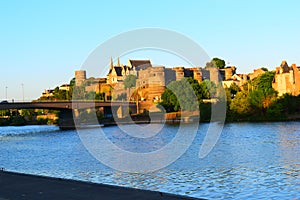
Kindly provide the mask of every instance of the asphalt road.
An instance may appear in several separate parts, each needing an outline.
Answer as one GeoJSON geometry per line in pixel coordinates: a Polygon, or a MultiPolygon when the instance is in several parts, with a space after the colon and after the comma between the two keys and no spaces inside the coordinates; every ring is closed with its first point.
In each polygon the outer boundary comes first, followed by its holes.
{"type": "Polygon", "coordinates": [[[39,199],[47,200],[60,199],[81,200],[85,199],[92,200],[96,199],[99,200],[136,200],[134,199],[143,200],[197,200],[194,198],[187,197],[164,193],[151,191],[128,188],[115,186],[70,180],[23,174],[4,171],[0,171],[0,200],[23,200],[27,199],[34,200],[41,200],[39,199]]]}

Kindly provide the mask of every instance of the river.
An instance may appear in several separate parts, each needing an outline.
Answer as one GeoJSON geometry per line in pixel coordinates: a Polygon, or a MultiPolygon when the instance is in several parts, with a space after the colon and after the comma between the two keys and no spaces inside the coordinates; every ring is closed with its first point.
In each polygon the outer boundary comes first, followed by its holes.
{"type": "MultiPolygon", "coordinates": [[[[209,199],[296,199],[300,197],[300,122],[277,122],[275,123],[231,123],[225,124],[221,135],[216,145],[210,153],[202,159],[198,158],[199,149],[209,124],[200,124],[195,139],[185,153],[177,161],[162,169],[148,173],[126,173],[109,168],[94,158],[84,146],[75,130],[71,131],[61,131],[55,126],[0,127],[0,167],[10,171],[87,181],[158,191],[209,199]]],[[[171,141],[175,136],[177,127],[173,125],[165,125],[161,133],[143,142],[141,138],[133,140],[127,135],[122,134],[118,126],[106,127],[102,129],[112,141],[128,151],[144,152],[157,150],[171,141]]],[[[87,129],[88,133],[97,129],[87,129]]]]}

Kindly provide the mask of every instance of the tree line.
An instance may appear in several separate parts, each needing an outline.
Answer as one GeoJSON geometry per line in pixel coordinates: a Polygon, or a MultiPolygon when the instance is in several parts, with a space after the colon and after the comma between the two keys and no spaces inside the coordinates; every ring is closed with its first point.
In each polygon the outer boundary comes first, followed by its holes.
{"type": "Polygon", "coordinates": [[[298,119],[300,115],[300,110],[299,106],[300,100],[300,96],[293,96],[290,94],[285,94],[279,98],[278,93],[272,88],[272,84],[275,74],[274,72],[267,72],[245,83],[241,88],[233,82],[230,87],[226,87],[223,89],[221,84],[216,84],[209,80],[205,80],[200,83],[192,78],[184,78],[179,81],[172,81],[167,87],[162,96],[162,101],[160,104],[165,108],[167,112],[175,112],[185,110],[191,110],[195,109],[195,106],[199,106],[201,120],[205,121],[210,119],[212,102],[204,101],[207,99],[215,99],[217,104],[226,101],[226,121],[268,121],[277,120],[298,119]],[[189,90],[192,88],[193,91],[189,90]]]}

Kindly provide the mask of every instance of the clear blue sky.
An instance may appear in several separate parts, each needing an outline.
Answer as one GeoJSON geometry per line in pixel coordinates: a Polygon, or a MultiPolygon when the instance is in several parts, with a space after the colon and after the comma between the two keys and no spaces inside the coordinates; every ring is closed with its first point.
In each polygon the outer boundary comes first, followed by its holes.
{"type": "MultiPolygon", "coordinates": [[[[289,64],[294,63],[300,64],[300,19],[299,10],[300,4],[298,0],[273,1],[269,0],[228,0],[170,1],[78,1],[70,0],[32,1],[28,0],[24,1],[4,0],[0,2],[0,62],[1,68],[0,91],[0,99],[5,99],[5,87],[8,86],[8,99],[22,99],[22,82],[24,85],[25,99],[31,99],[38,98],[44,89],[48,89],[68,82],[74,75],[74,71],[80,68],[82,63],[93,49],[106,40],[120,33],[134,29],[148,27],[157,27],[176,31],[189,37],[203,47],[210,57],[219,57],[238,67],[238,73],[247,73],[258,67],[265,66],[273,70],[284,58],[289,64]]],[[[178,63],[167,63],[170,65],[178,63]]]]}

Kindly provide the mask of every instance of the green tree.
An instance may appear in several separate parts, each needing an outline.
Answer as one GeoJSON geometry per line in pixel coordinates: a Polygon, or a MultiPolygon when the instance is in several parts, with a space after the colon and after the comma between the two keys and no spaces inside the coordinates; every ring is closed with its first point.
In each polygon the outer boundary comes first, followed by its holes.
{"type": "Polygon", "coordinates": [[[71,79],[69,85],[71,86],[69,87],[74,87],[75,85],[75,77],[71,79]]]}
{"type": "Polygon", "coordinates": [[[53,95],[54,99],[59,100],[66,100],[67,98],[67,92],[64,90],[60,90],[59,87],[56,87],[54,90],[53,95]]]}
{"type": "Polygon", "coordinates": [[[249,93],[249,101],[253,110],[253,112],[259,115],[259,114],[266,115],[267,108],[269,107],[271,103],[275,100],[277,96],[277,92],[272,88],[272,82],[274,78],[275,74],[274,72],[267,72],[263,74],[254,79],[252,80],[254,81],[250,82],[251,85],[251,89],[249,93]]]}
{"type": "Polygon", "coordinates": [[[136,87],[136,77],[135,75],[131,75],[131,74],[127,76],[126,77],[124,80],[124,85],[125,89],[136,87]]]}
{"type": "Polygon", "coordinates": [[[241,91],[240,87],[235,83],[234,82],[230,85],[229,90],[231,95],[234,96],[238,93],[237,92],[241,91]]]}
{"type": "Polygon", "coordinates": [[[74,88],[75,86],[75,78],[72,78],[70,81],[69,86],[70,84],[69,89],[66,93],[67,93],[66,96],[67,100],[72,100],[74,88]]]}
{"type": "MultiPolygon", "coordinates": [[[[193,111],[197,109],[199,105],[198,100],[193,89],[191,84],[184,78],[179,81],[171,81],[162,95],[162,101],[161,105],[164,106],[167,111],[168,112],[173,111],[184,110],[193,111]]],[[[196,84],[194,81],[190,80],[194,83],[194,87],[196,84]]]]}
{"type": "Polygon", "coordinates": [[[209,80],[205,80],[200,83],[200,87],[201,99],[209,99],[215,96],[216,94],[216,84],[213,82],[209,80]]]}
{"type": "Polygon", "coordinates": [[[225,61],[219,58],[213,58],[211,62],[219,69],[224,69],[225,65],[225,61]]]}
{"type": "MultiPolygon", "coordinates": [[[[244,90],[240,92],[237,92],[236,97],[232,101],[230,106],[230,110],[234,113],[241,115],[245,115],[262,116],[266,117],[268,108],[271,106],[276,99],[277,93],[272,87],[272,82],[274,78],[274,72],[267,72],[263,74],[250,81],[243,86],[244,90]]],[[[272,112],[270,109],[269,113],[276,111],[273,108],[272,112]]]]}
{"type": "Polygon", "coordinates": [[[37,115],[38,114],[40,114],[34,111],[36,110],[32,109],[22,109],[20,113],[21,113],[21,117],[22,116],[28,120],[34,120],[37,115]]]}
{"type": "MultiPolygon", "coordinates": [[[[131,88],[135,88],[136,86],[136,77],[135,75],[131,75],[131,74],[127,76],[126,77],[124,80],[124,87],[125,89],[129,89],[129,93],[128,91],[129,95],[128,94],[129,101],[131,97],[130,90],[131,88]]],[[[133,96],[135,96],[134,94],[133,96]]]]}
{"type": "Polygon", "coordinates": [[[218,102],[227,102],[227,106],[230,103],[231,99],[231,95],[229,90],[226,86],[225,89],[221,82],[220,82],[216,85],[215,94],[215,98],[219,99],[218,100],[218,102]]]}
{"type": "Polygon", "coordinates": [[[276,108],[281,110],[279,111],[284,115],[286,115],[300,113],[300,106],[299,108],[300,102],[300,95],[298,96],[294,96],[290,94],[285,94],[279,98],[272,104],[272,108],[274,109],[274,105],[276,105],[276,108]]]}
{"type": "MultiPolygon", "coordinates": [[[[178,111],[180,107],[179,101],[178,100],[176,96],[172,91],[171,89],[167,88],[166,88],[161,97],[162,101],[160,104],[164,107],[167,112],[171,112],[178,111]]],[[[171,84],[170,82],[169,86],[171,84]]]]}
{"type": "Polygon", "coordinates": [[[248,99],[248,95],[247,91],[241,91],[237,93],[234,99],[233,98],[230,104],[230,110],[234,113],[232,114],[238,115],[245,116],[250,114],[251,109],[250,104],[248,99]]]}
{"type": "Polygon", "coordinates": [[[82,86],[75,86],[73,89],[73,94],[72,99],[75,100],[83,100],[85,97],[85,88],[82,86]]]}
{"type": "Polygon", "coordinates": [[[210,62],[206,63],[206,67],[204,68],[213,68],[224,69],[226,64],[225,65],[225,61],[219,58],[213,58],[210,62]]]}
{"type": "Polygon", "coordinates": [[[193,89],[198,101],[201,101],[199,100],[203,99],[201,91],[201,87],[198,81],[191,77],[190,77],[186,79],[193,89]]]}
{"type": "Polygon", "coordinates": [[[251,90],[261,90],[265,92],[270,91],[268,90],[273,90],[272,86],[272,82],[274,78],[275,74],[275,72],[267,72],[263,74],[262,74],[251,81],[249,81],[249,82],[251,86],[251,90]]]}
{"type": "Polygon", "coordinates": [[[105,93],[96,93],[95,98],[95,100],[99,100],[104,101],[105,99],[105,93]]]}
{"type": "Polygon", "coordinates": [[[85,100],[95,100],[96,94],[96,92],[92,91],[88,91],[90,92],[86,92],[85,95],[85,100]]]}

